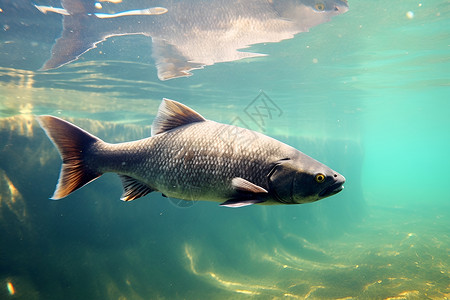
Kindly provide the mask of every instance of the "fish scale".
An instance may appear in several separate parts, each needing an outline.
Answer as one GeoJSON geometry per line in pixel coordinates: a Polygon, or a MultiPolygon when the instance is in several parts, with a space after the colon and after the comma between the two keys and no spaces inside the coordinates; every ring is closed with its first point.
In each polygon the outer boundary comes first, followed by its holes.
{"type": "Polygon", "coordinates": [[[155,152],[150,144],[141,155],[146,156],[145,168],[140,168],[142,175],[139,171],[129,170],[141,178],[146,178],[150,187],[153,182],[153,187],[169,196],[177,197],[191,192],[188,187],[197,186],[197,182],[203,182],[205,186],[212,187],[220,193],[232,193],[231,179],[235,177],[241,177],[249,180],[267,189],[267,184],[264,180],[263,172],[268,171],[263,168],[266,164],[258,163],[258,158],[269,156],[262,155],[260,146],[256,145],[250,149],[236,147],[236,151],[226,145],[231,144],[219,135],[224,128],[222,124],[208,121],[186,126],[175,131],[150,138],[142,143],[159,144],[155,152]],[[172,190],[174,186],[180,187],[175,195],[172,190]],[[204,134],[197,139],[199,131],[204,134]],[[263,180],[256,181],[257,177],[263,180]],[[207,138],[213,136],[212,140],[207,138]],[[172,156],[172,159],[167,159],[172,156]]]}

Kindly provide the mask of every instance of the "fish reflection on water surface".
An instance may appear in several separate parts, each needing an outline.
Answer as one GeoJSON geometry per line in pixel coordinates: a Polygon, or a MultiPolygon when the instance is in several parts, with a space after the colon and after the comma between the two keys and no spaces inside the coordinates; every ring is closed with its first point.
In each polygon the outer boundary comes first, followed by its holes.
{"type": "Polygon", "coordinates": [[[95,1],[61,0],[62,8],[58,8],[39,5],[35,6],[43,13],[53,12],[63,15],[63,33],[52,48],[51,58],[43,65],[42,70],[54,69],[71,62],[109,37],[116,36],[141,34],[152,38],[152,51],[159,79],[163,80],[192,75],[189,71],[222,62],[228,62],[253,57],[263,56],[265,54],[237,51],[255,44],[274,42],[292,38],[295,34],[306,31],[315,26],[329,21],[332,17],[346,12],[348,9],[347,0],[207,0],[185,1],[149,1],[152,7],[136,9],[110,14],[102,13],[95,1]]]}
{"type": "Polygon", "coordinates": [[[164,99],[152,126],[152,136],[138,141],[116,144],[109,144],[70,123],[52,116],[39,116],[38,121],[60,152],[63,162],[57,187],[52,198],[59,199],[67,196],[74,191],[99,177],[104,173],[113,172],[120,176],[124,190],[121,199],[125,201],[133,200],[154,191],[160,191],[164,196],[188,200],[203,200],[220,202],[222,206],[239,207],[255,204],[297,204],[313,202],[333,195],[341,191],[345,180],[343,176],[294,148],[267,136],[250,130],[207,120],[195,111],[176,101],[164,99]]]}

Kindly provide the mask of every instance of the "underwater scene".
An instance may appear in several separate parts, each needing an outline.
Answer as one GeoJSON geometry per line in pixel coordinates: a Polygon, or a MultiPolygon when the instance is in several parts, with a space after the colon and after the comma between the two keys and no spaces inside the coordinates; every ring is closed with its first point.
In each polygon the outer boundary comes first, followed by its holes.
{"type": "MultiPolygon", "coordinates": [[[[450,299],[450,197],[448,172],[450,165],[450,2],[446,0],[351,1],[339,0],[35,0],[0,0],[0,299],[133,299],[450,299]],[[62,160],[51,134],[52,126],[37,116],[50,115],[63,119],[108,143],[129,142],[177,131],[161,112],[163,98],[175,100],[191,109],[183,122],[203,122],[195,111],[206,119],[230,125],[223,136],[207,138],[211,126],[193,133],[206,139],[200,154],[210,159],[211,175],[219,172],[223,162],[212,154],[224,145],[247,151],[264,135],[291,146],[321,163],[314,168],[327,166],[346,179],[316,194],[314,200],[285,201],[283,197],[264,198],[273,188],[241,179],[212,186],[214,177],[193,180],[195,185],[186,197],[167,188],[156,189],[105,167],[61,197],[56,191],[62,160]],[[223,203],[211,200],[232,185],[237,196],[223,203]],[[207,187],[209,196],[204,199],[198,196],[207,187]]],[[[236,175],[253,161],[248,155],[227,166],[236,175]]],[[[171,176],[182,176],[182,171],[197,173],[192,167],[168,169],[171,176]]],[[[155,176],[158,160],[144,166],[147,176],[155,176]]],[[[151,151],[170,162],[177,157],[163,156],[169,145],[151,151]]],[[[292,185],[286,191],[311,189],[311,185],[292,185]]],[[[60,134],[62,141],[71,142],[73,134],[60,134]]],[[[160,185],[169,184],[167,177],[160,175],[160,185]]],[[[294,172],[306,174],[310,165],[294,172]]],[[[264,180],[271,180],[274,170],[264,180]]]]}

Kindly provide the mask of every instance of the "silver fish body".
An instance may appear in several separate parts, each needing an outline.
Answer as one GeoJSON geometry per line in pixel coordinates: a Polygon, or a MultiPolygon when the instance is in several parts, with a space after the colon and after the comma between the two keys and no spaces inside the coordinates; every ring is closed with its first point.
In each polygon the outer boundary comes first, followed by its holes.
{"type": "Polygon", "coordinates": [[[164,196],[188,200],[203,200],[220,202],[223,206],[238,207],[253,204],[295,204],[312,202],[332,195],[342,190],[345,180],[343,176],[292,147],[265,135],[246,129],[207,120],[191,109],[178,102],[164,99],[152,127],[152,136],[138,141],[116,144],[106,143],[64,120],[49,116],[37,117],[40,123],[59,150],[63,159],[63,165],[58,186],[52,199],[62,198],[106,172],[113,172],[120,175],[124,188],[122,200],[129,201],[143,196],[153,191],[160,191],[164,196]]]}
{"type": "Polygon", "coordinates": [[[317,25],[330,21],[332,17],[346,12],[348,8],[346,0],[241,0],[151,1],[151,8],[126,11],[114,14],[102,14],[95,6],[96,1],[61,0],[62,8],[35,5],[43,13],[51,12],[63,15],[63,33],[52,48],[52,57],[43,65],[42,70],[54,69],[76,60],[81,55],[109,37],[139,34],[152,38],[153,57],[158,71],[158,77],[162,80],[192,75],[189,71],[222,62],[228,62],[251,57],[265,56],[262,54],[239,50],[254,44],[276,42],[292,38],[296,33],[305,32],[317,25]]]}

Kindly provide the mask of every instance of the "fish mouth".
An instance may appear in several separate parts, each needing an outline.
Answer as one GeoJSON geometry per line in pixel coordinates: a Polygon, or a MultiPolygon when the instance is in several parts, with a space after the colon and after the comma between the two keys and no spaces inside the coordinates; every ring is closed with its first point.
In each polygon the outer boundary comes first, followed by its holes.
{"type": "Polygon", "coordinates": [[[326,197],[334,195],[338,193],[343,190],[344,186],[343,187],[344,182],[337,182],[335,183],[323,190],[319,193],[319,197],[323,198],[326,197]]]}

